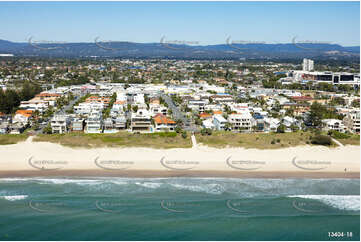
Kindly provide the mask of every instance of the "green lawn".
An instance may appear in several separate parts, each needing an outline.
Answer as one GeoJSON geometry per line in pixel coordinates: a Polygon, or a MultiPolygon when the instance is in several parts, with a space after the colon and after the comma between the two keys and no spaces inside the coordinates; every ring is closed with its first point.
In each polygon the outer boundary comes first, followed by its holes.
{"type": "Polygon", "coordinates": [[[360,145],[360,135],[354,134],[352,135],[349,136],[351,137],[340,139],[336,139],[344,145],[360,145]]]}
{"type": "Polygon", "coordinates": [[[291,147],[301,145],[311,144],[310,137],[314,135],[310,132],[305,132],[301,131],[289,133],[236,133],[220,131],[216,131],[211,135],[202,136],[200,133],[196,135],[197,142],[207,146],[219,148],[228,147],[242,147],[246,148],[267,149],[275,149],[280,148],[291,147]]]}
{"type": "Polygon", "coordinates": [[[125,131],[112,134],[92,134],[78,133],[56,134],[42,134],[34,137],[33,142],[49,142],[58,143],[65,146],[76,147],[84,147],[88,148],[103,147],[137,147],[160,148],[188,148],[192,147],[191,140],[189,134],[186,139],[182,139],[181,134],[171,132],[167,133],[139,134],[133,134],[125,131]]]}
{"type": "Polygon", "coordinates": [[[17,143],[23,141],[25,141],[28,136],[26,133],[22,133],[24,134],[0,134],[0,145],[16,144],[17,143]]]}

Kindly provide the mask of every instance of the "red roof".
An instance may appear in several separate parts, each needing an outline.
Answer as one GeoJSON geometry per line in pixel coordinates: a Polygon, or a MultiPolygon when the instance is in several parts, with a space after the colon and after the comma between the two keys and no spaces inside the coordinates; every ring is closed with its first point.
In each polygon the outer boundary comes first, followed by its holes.
{"type": "Polygon", "coordinates": [[[161,114],[158,114],[154,116],[154,119],[155,123],[160,124],[175,124],[176,122],[171,119],[167,118],[166,116],[161,114]]]}
{"type": "Polygon", "coordinates": [[[308,101],[313,100],[313,98],[309,96],[295,96],[291,98],[295,101],[308,101]]]}

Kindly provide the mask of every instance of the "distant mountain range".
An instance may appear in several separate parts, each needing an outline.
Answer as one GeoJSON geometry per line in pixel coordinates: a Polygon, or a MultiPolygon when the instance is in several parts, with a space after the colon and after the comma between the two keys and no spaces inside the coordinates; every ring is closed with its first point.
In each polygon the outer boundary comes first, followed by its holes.
{"type": "Polygon", "coordinates": [[[360,46],[343,47],[342,45],[322,43],[323,44],[299,43],[273,44],[224,44],[201,46],[160,43],[143,43],[121,42],[105,42],[83,43],[37,43],[30,41],[26,43],[13,42],[5,40],[0,40],[0,54],[12,54],[16,56],[57,57],[73,58],[92,57],[147,58],[191,59],[238,59],[242,58],[253,59],[296,59],[303,58],[345,60],[358,60],[360,55],[360,46]]]}

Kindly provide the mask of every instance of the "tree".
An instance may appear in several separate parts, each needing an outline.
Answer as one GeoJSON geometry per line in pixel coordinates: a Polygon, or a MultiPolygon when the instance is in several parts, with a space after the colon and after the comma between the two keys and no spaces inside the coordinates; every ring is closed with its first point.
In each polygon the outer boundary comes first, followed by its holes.
{"type": "Polygon", "coordinates": [[[52,129],[50,125],[50,123],[43,129],[43,133],[48,134],[52,134],[52,129]]]}
{"type": "Polygon", "coordinates": [[[323,118],[322,112],[323,114],[323,109],[322,105],[317,102],[314,102],[311,106],[310,108],[309,121],[312,126],[317,127],[321,126],[322,122],[322,116],[323,118]]]}
{"type": "Polygon", "coordinates": [[[290,127],[293,132],[295,132],[299,130],[299,127],[296,125],[292,124],[290,127]]]}
{"type": "Polygon", "coordinates": [[[180,126],[178,124],[175,128],[175,132],[178,133],[180,133],[182,130],[180,126]]]}
{"type": "Polygon", "coordinates": [[[360,108],[360,99],[356,99],[352,101],[351,106],[356,108],[360,108]]]}
{"type": "Polygon", "coordinates": [[[186,139],[187,138],[187,134],[186,131],[183,131],[182,134],[182,138],[186,139]]]}
{"type": "Polygon", "coordinates": [[[136,105],[132,107],[133,112],[135,112],[135,114],[138,110],[138,106],[136,105]]]}
{"type": "Polygon", "coordinates": [[[277,133],[285,133],[285,125],[281,124],[277,127],[277,133]]]}

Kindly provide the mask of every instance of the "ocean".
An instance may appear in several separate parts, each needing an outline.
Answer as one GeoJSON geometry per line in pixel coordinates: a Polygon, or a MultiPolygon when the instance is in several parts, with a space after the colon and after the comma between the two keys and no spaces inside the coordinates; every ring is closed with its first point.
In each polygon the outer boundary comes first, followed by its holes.
{"type": "Polygon", "coordinates": [[[58,178],[8,178],[0,179],[0,240],[281,240],[285,241],[296,240],[360,240],[360,179],[253,179],[219,178],[88,178],[78,179],[62,177],[58,178]]]}

